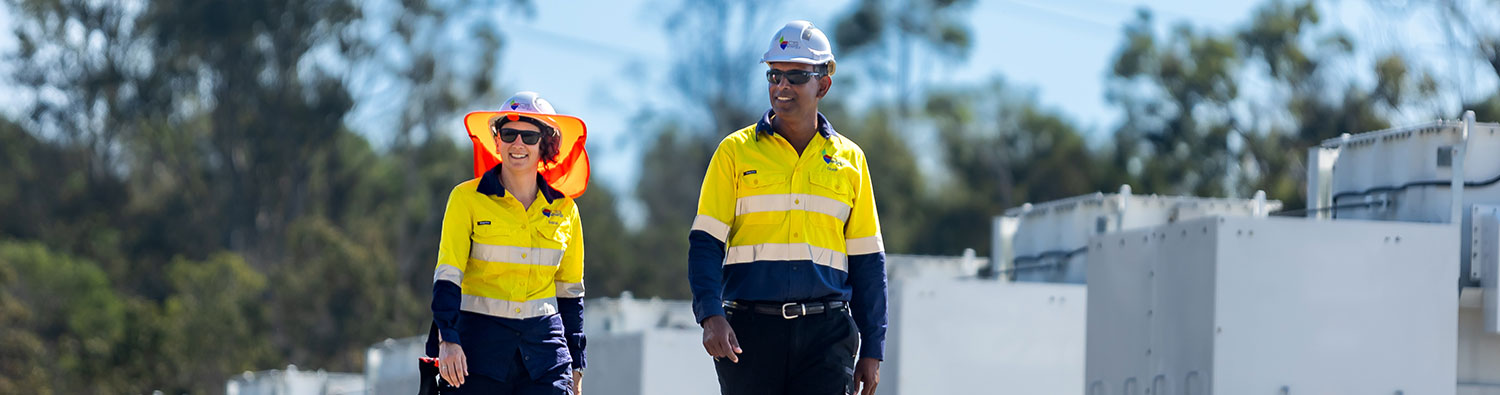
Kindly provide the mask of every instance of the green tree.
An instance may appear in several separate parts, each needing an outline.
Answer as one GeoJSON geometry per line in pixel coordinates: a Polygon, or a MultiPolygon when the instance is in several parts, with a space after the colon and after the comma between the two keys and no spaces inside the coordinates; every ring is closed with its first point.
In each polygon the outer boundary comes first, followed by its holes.
{"type": "Polygon", "coordinates": [[[171,381],[160,385],[176,390],[198,393],[218,392],[223,387],[225,378],[238,372],[261,369],[281,363],[267,338],[267,313],[272,312],[265,307],[264,296],[268,286],[267,278],[255,270],[236,254],[219,253],[204,261],[176,260],[166,269],[174,293],[164,303],[160,324],[164,336],[161,355],[167,358],[171,381]]]}
{"type": "Polygon", "coordinates": [[[621,196],[605,183],[594,181],[584,195],[576,200],[583,223],[585,244],[585,282],[587,287],[586,298],[617,297],[624,291],[631,291],[642,294],[657,295],[676,286],[671,281],[679,280],[663,273],[662,267],[667,263],[655,260],[642,259],[645,255],[632,242],[636,236],[631,234],[616,212],[621,196]]]}
{"type": "MultiPolygon", "coordinates": [[[[1465,77],[1462,72],[1445,73],[1442,83],[1445,93],[1458,96],[1460,111],[1471,109],[1476,112],[1476,118],[1481,121],[1500,120],[1500,91],[1489,88],[1475,80],[1500,77],[1500,26],[1495,23],[1497,14],[1500,10],[1493,2],[1478,2],[1451,0],[1400,3],[1373,3],[1375,10],[1380,11],[1376,17],[1391,25],[1409,22],[1412,18],[1431,17],[1444,22],[1423,26],[1441,34],[1447,44],[1442,57],[1455,70],[1486,69],[1489,75],[1472,75],[1465,77]],[[1430,16],[1426,10],[1435,11],[1436,16],[1430,16]]],[[[1381,48],[1396,53],[1409,53],[1412,59],[1421,59],[1422,49],[1411,43],[1396,40],[1386,43],[1391,48],[1381,48]]],[[[1461,112],[1442,113],[1445,117],[1455,119],[1461,116],[1461,112]]]]}
{"type": "Polygon", "coordinates": [[[104,272],[93,262],[54,252],[37,243],[2,242],[0,246],[0,272],[5,278],[1,300],[6,302],[4,328],[18,343],[4,348],[20,357],[36,359],[5,360],[3,370],[19,372],[17,384],[36,385],[35,369],[39,367],[50,379],[42,389],[50,388],[61,393],[88,392],[105,392],[114,385],[124,384],[129,379],[112,370],[110,365],[118,346],[128,333],[124,324],[125,304],[113,290],[104,272]]]}
{"type": "Polygon", "coordinates": [[[363,365],[365,347],[386,338],[418,333],[424,327],[420,324],[430,317],[425,308],[427,298],[415,295],[410,288],[400,286],[404,281],[398,277],[387,250],[367,248],[365,244],[357,243],[327,221],[313,217],[295,223],[287,235],[288,261],[269,276],[276,285],[269,304],[276,313],[271,319],[274,329],[271,340],[284,353],[282,359],[304,366],[315,366],[337,371],[359,370],[363,365]]]}
{"type": "Polygon", "coordinates": [[[1288,122],[1266,122],[1253,119],[1238,122],[1244,129],[1246,176],[1237,192],[1244,197],[1254,190],[1265,190],[1270,198],[1281,200],[1290,207],[1301,207],[1305,201],[1305,149],[1341,134],[1383,129],[1391,126],[1388,117],[1403,111],[1421,111],[1436,93],[1436,80],[1427,73],[1410,69],[1402,56],[1392,53],[1377,57],[1373,70],[1375,85],[1367,87],[1348,81],[1348,70],[1333,69],[1327,66],[1354,56],[1354,41],[1344,33],[1337,31],[1314,37],[1320,14],[1313,1],[1291,4],[1276,1],[1268,4],[1257,11],[1250,24],[1236,35],[1248,64],[1259,64],[1279,94],[1272,103],[1257,106],[1273,114],[1283,113],[1288,122]]]}
{"type": "Polygon", "coordinates": [[[12,260],[18,249],[36,247],[21,245],[10,241],[0,242],[0,254],[4,254],[0,261],[0,285],[4,286],[0,291],[0,393],[19,393],[28,392],[42,394],[52,394],[50,379],[56,372],[49,373],[43,362],[49,358],[43,339],[33,328],[28,327],[34,314],[27,301],[20,298],[10,288],[21,281],[16,265],[12,260]]]}
{"type": "Polygon", "coordinates": [[[1114,61],[1107,91],[1109,101],[1121,107],[1125,114],[1124,124],[1115,132],[1116,166],[1128,169],[1136,180],[1138,190],[1151,193],[1223,196],[1227,194],[1233,156],[1228,145],[1228,136],[1235,128],[1230,118],[1230,102],[1240,96],[1235,76],[1240,62],[1234,39],[1200,31],[1186,24],[1176,26],[1167,38],[1156,37],[1152,15],[1143,9],[1135,20],[1124,27],[1124,42],[1114,61]]]}
{"type": "Polygon", "coordinates": [[[918,252],[951,255],[960,253],[963,248],[975,248],[980,254],[988,254],[991,218],[1025,202],[1048,201],[1117,187],[1125,177],[1104,165],[1104,155],[1088,146],[1081,133],[1067,118],[1039,107],[1034,96],[1023,93],[997,79],[988,84],[977,87],[940,91],[930,96],[925,111],[938,131],[938,154],[942,159],[942,170],[948,179],[941,181],[940,193],[932,199],[928,227],[923,229],[918,252]]]}
{"type": "Polygon", "coordinates": [[[1129,170],[1140,192],[1222,196],[1227,195],[1248,196],[1255,190],[1265,190],[1270,198],[1283,200],[1290,208],[1303,205],[1306,148],[1339,134],[1388,128],[1390,116],[1406,111],[1420,114],[1436,93],[1438,83],[1430,74],[1411,68],[1405,58],[1392,52],[1375,59],[1373,86],[1362,85],[1349,69],[1334,68],[1329,65],[1349,63],[1357,53],[1354,42],[1345,32],[1319,28],[1319,12],[1314,2],[1287,3],[1279,0],[1268,3],[1256,11],[1248,25],[1223,34],[1180,24],[1166,40],[1156,37],[1151,16],[1145,11],[1125,28],[1126,38],[1115,58],[1108,98],[1126,112],[1126,123],[1115,132],[1115,166],[1129,170]],[[1238,83],[1242,78],[1268,81],[1254,92],[1241,92],[1238,83]]]}
{"type": "Polygon", "coordinates": [[[890,101],[895,104],[894,109],[903,118],[909,115],[907,109],[919,107],[919,96],[913,80],[913,60],[918,57],[917,49],[924,49],[939,60],[961,62],[966,60],[973,40],[967,24],[968,10],[972,5],[972,0],[860,0],[851,5],[847,15],[837,22],[833,31],[839,55],[870,60],[870,81],[895,81],[894,97],[890,101]],[[887,59],[894,64],[887,67],[885,63],[874,59],[887,59]]]}

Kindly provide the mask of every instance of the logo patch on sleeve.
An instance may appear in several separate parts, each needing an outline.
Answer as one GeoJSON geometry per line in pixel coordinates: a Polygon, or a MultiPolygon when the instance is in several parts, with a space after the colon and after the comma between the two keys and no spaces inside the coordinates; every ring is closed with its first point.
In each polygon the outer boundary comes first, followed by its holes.
{"type": "Polygon", "coordinates": [[[748,170],[750,171],[746,171],[741,175],[750,175],[755,174],[758,172],[755,170],[748,170]]]}
{"type": "Polygon", "coordinates": [[[489,225],[492,223],[489,221],[481,221],[477,222],[477,225],[489,225]]]}

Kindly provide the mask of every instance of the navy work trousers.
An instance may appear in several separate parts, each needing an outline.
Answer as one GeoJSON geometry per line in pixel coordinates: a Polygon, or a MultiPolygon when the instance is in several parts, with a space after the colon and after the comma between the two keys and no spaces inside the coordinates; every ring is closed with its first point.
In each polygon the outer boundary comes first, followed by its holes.
{"type": "Polygon", "coordinates": [[[465,383],[454,392],[463,395],[471,394],[520,395],[572,395],[572,372],[569,365],[564,364],[547,372],[540,377],[534,379],[528,375],[521,355],[518,351],[514,357],[514,367],[503,381],[483,375],[472,374],[464,378],[465,383]]]}

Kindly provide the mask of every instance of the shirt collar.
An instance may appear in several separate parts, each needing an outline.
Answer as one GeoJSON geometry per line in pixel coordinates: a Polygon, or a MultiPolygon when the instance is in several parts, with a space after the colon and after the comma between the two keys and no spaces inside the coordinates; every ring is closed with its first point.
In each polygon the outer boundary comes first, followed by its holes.
{"type": "MultiPolygon", "coordinates": [[[[775,133],[773,127],[772,120],[775,115],[774,110],[768,110],[756,124],[756,134],[757,138],[761,135],[769,136],[775,133]]],[[[817,112],[817,132],[826,139],[831,139],[838,134],[821,112],[817,112]]]]}
{"type": "MultiPolygon", "coordinates": [[[[504,197],[506,193],[499,173],[501,165],[498,164],[483,174],[477,187],[477,191],[483,194],[499,197],[504,197]]],[[[549,204],[565,195],[554,189],[546,182],[545,178],[538,174],[537,181],[539,190],[549,204]]]]}

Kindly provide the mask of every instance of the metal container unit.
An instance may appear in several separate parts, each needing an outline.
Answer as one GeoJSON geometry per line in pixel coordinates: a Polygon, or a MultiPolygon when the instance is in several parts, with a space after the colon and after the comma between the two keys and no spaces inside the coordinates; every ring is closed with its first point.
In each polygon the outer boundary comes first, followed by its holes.
{"type": "Polygon", "coordinates": [[[1453,394],[1457,389],[1455,380],[1459,293],[1452,281],[1457,268],[1456,229],[1445,225],[1370,221],[1316,221],[1282,218],[1220,218],[1202,219],[1095,237],[1090,246],[1086,360],[1087,394],[1453,394]]]}
{"type": "Polygon", "coordinates": [[[1308,183],[1309,215],[1316,218],[1333,219],[1352,219],[1461,224],[1461,283],[1466,286],[1480,286],[1483,268],[1473,264],[1478,258],[1472,218],[1475,204],[1500,205],[1500,140],[1500,124],[1475,122],[1473,112],[1466,112],[1464,120],[1441,120],[1417,125],[1343,136],[1328,140],[1309,150],[1308,183]]]}
{"type": "Polygon", "coordinates": [[[1457,377],[1460,394],[1500,394],[1500,288],[1500,201],[1500,124],[1475,122],[1473,112],[1466,112],[1462,120],[1442,120],[1405,127],[1341,136],[1309,149],[1308,185],[1309,217],[1324,219],[1368,219],[1388,221],[1443,223],[1457,228],[1458,236],[1449,248],[1458,251],[1458,268],[1452,277],[1463,296],[1458,316],[1458,356],[1457,377]]]}
{"type": "Polygon", "coordinates": [[[1083,392],[1084,366],[1084,338],[1087,291],[1083,285],[1056,283],[1016,283],[964,278],[920,277],[893,279],[889,301],[891,314],[886,346],[886,360],[882,364],[877,395],[981,393],[1023,394],[1078,394],[1083,392]]]}
{"type": "Polygon", "coordinates": [[[1089,238],[1097,235],[1152,226],[1208,216],[1229,216],[1262,217],[1283,207],[1281,201],[1265,200],[1264,193],[1258,191],[1253,199],[1205,198],[1175,196],[1133,195],[1129,185],[1124,185],[1118,194],[1096,193],[1036,204],[1029,203],[1006,211],[1004,215],[993,219],[992,249],[999,258],[997,272],[1009,275],[1014,281],[1085,284],[1087,243],[1089,238]]]}

